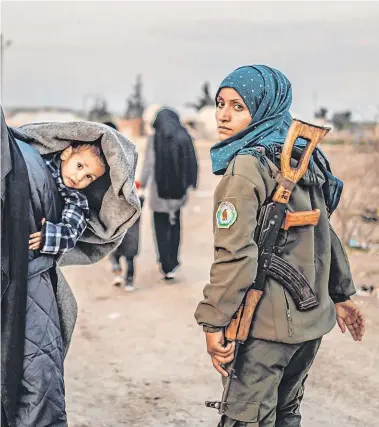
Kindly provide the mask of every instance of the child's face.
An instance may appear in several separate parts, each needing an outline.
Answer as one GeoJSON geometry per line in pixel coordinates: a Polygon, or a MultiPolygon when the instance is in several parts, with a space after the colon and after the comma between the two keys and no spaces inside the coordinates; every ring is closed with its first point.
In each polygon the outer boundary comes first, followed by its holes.
{"type": "Polygon", "coordinates": [[[105,167],[97,156],[90,149],[86,149],[74,152],[71,146],[61,152],[61,174],[65,185],[70,188],[74,188],[80,190],[85,188],[105,173],[105,167]]]}

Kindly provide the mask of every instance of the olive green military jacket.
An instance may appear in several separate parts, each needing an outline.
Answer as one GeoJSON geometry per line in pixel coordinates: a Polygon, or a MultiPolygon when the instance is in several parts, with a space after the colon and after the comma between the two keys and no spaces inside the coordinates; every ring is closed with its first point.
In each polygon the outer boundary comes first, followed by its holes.
{"type": "MultiPolygon", "coordinates": [[[[289,211],[302,211],[320,209],[321,215],[317,226],[304,226],[291,228],[287,231],[281,230],[278,241],[280,256],[296,267],[307,279],[320,304],[310,311],[302,312],[298,311],[290,295],[275,279],[268,277],[265,284],[264,293],[256,310],[250,333],[251,337],[287,343],[298,343],[318,338],[330,331],[335,326],[335,310],[333,300],[343,300],[355,293],[355,288],[353,283],[347,256],[339,239],[330,225],[321,186],[325,182],[321,173],[316,167],[317,181],[310,179],[310,170],[293,191],[288,207],[289,211]]],[[[240,305],[246,292],[256,278],[258,249],[253,237],[257,222],[258,212],[263,203],[272,193],[276,185],[270,167],[262,165],[259,159],[251,155],[238,155],[231,163],[216,189],[214,197],[214,260],[210,274],[210,283],[204,288],[204,300],[199,303],[195,315],[197,322],[204,326],[204,330],[227,326],[240,305]],[[222,228],[222,218],[215,216],[220,214],[219,206],[223,202],[228,202],[231,212],[236,218],[229,228],[222,228]]]]}

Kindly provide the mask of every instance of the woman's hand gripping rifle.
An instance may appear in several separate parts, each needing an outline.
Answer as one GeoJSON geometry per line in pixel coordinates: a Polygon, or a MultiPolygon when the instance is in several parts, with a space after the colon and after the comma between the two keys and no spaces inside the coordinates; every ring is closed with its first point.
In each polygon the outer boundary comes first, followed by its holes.
{"type": "Polygon", "coordinates": [[[227,368],[228,376],[224,389],[221,401],[217,402],[205,402],[206,406],[218,409],[220,414],[224,414],[228,408],[228,397],[232,381],[235,379],[236,363],[240,346],[247,340],[255,311],[262,296],[271,258],[280,227],[286,230],[294,226],[317,225],[320,214],[319,210],[291,213],[286,211],[286,206],[290,198],[293,188],[306,172],[313,152],[318,144],[331,128],[320,127],[294,119],[288,132],[281,155],[281,170],[276,179],[278,184],[270,205],[262,222],[257,238],[259,250],[258,267],[256,279],[248,291],[242,303],[225,331],[226,343],[235,342],[234,358],[227,368]],[[291,167],[291,160],[293,148],[298,137],[302,137],[308,141],[296,168],[291,167]]]}

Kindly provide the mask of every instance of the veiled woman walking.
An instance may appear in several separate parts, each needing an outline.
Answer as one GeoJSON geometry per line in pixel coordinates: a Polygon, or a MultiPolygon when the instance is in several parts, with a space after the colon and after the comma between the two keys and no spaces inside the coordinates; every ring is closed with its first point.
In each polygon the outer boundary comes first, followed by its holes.
{"type": "Polygon", "coordinates": [[[164,280],[172,280],[180,263],[178,258],[181,230],[181,209],[187,201],[187,192],[190,187],[196,188],[197,184],[198,166],[192,138],[180,121],[178,114],[169,108],[162,108],[158,113],[153,123],[154,135],[148,139],[146,152],[140,182],[140,188],[144,189],[149,183],[149,199],[150,207],[153,212],[154,225],[158,255],[158,260],[164,280]]]}

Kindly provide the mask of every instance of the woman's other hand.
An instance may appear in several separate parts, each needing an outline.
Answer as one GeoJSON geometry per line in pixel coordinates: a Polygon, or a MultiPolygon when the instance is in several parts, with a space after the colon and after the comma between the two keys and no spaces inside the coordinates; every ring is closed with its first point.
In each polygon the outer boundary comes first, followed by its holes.
{"type": "Polygon", "coordinates": [[[356,341],[361,341],[365,333],[365,319],[363,314],[351,299],[346,301],[335,304],[337,322],[343,334],[348,329],[352,337],[356,341]]]}

